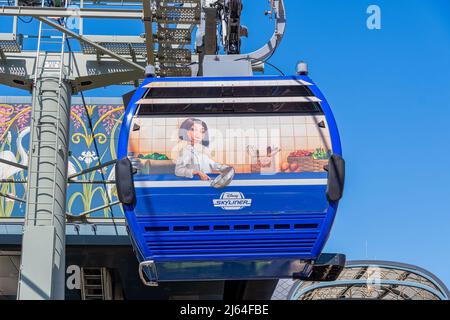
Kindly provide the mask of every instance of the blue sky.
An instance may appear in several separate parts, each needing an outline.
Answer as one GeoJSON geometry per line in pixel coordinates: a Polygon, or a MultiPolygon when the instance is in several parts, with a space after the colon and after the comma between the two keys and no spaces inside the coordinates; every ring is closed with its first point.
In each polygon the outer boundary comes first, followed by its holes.
{"type": "Polygon", "coordinates": [[[450,170],[448,166],[450,133],[447,123],[450,118],[450,2],[445,0],[346,1],[344,7],[339,0],[287,1],[288,17],[288,31],[284,42],[271,61],[286,72],[292,72],[296,61],[301,58],[309,63],[311,77],[317,82],[331,104],[340,130],[347,167],[346,192],[325,251],[346,253],[349,259],[384,259],[416,264],[432,271],[450,285],[450,211],[447,203],[450,198],[450,170]],[[380,5],[382,12],[382,29],[377,32],[366,29],[366,9],[371,4],[380,5]]]}
{"type": "MultiPolygon", "coordinates": [[[[324,93],[332,106],[340,130],[347,167],[346,191],[325,251],[345,253],[349,259],[383,259],[415,264],[430,270],[441,278],[450,287],[450,210],[447,203],[450,198],[450,131],[447,124],[450,118],[450,0],[350,0],[346,1],[336,0],[286,0],[288,18],[287,33],[280,47],[270,61],[286,73],[293,73],[297,60],[304,60],[309,64],[311,76],[324,93]],[[372,4],[380,5],[382,12],[382,30],[368,30],[366,26],[366,8],[372,4]]],[[[271,35],[272,25],[264,14],[266,1],[252,1],[246,0],[243,22],[249,29],[250,37],[244,41],[244,52],[259,48],[271,35]]],[[[90,91],[87,96],[118,96],[130,89],[117,86],[90,91]]],[[[116,32],[121,34],[143,30],[139,23],[115,22],[116,32]]],[[[107,34],[112,26],[96,20],[86,27],[107,34]]],[[[0,95],[22,95],[26,93],[1,86],[0,95]]],[[[277,73],[268,67],[267,73],[277,73]]]]}

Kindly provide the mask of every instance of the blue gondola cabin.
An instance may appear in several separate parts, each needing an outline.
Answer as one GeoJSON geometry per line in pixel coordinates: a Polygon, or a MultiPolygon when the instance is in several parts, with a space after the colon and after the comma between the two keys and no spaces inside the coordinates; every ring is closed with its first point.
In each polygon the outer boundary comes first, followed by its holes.
{"type": "Polygon", "coordinates": [[[123,202],[128,225],[138,257],[148,268],[145,276],[168,280],[183,280],[183,272],[175,273],[170,266],[193,266],[196,274],[185,273],[185,278],[227,278],[226,265],[244,265],[241,277],[269,278],[283,276],[270,265],[274,262],[313,261],[319,258],[329,234],[343,190],[344,165],[337,127],[329,105],[315,84],[307,76],[287,77],[146,79],[131,99],[125,114],[119,143],[119,162],[116,167],[119,195],[123,202]],[[211,264],[211,273],[196,266],[211,264]]]}

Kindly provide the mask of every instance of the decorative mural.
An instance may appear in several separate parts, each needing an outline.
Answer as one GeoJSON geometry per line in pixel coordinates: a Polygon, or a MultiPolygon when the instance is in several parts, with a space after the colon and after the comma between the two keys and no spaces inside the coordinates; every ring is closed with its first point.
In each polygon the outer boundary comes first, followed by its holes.
{"type": "MultiPolygon", "coordinates": [[[[73,105],[71,109],[70,141],[69,166],[68,164],[69,175],[99,165],[99,159],[102,163],[116,159],[116,150],[124,109],[124,105],[86,105],[87,113],[83,105],[73,105]],[[95,147],[94,138],[91,133],[88,120],[88,113],[92,121],[98,152],[95,147]]],[[[31,109],[31,105],[23,104],[0,104],[0,158],[12,162],[27,164],[28,160],[29,138],[29,129],[31,109]]],[[[68,187],[67,212],[75,216],[92,209],[103,206],[110,201],[117,201],[117,195],[112,184],[79,184],[71,183],[68,187]]],[[[12,183],[12,180],[22,182],[27,179],[27,172],[0,162],[0,193],[19,198],[26,198],[26,183],[12,183]]],[[[25,212],[25,204],[0,196],[0,218],[15,217],[23,217],[25,212]]],[[[112,166],[85,174],[74,179],[79,182],[87,180],[91,181],[114,180],[114,168],[112,166]]],[[[89,215],[93,217],[123,217],[122,206],[116,206],[111,209],[107,208],[89,215]]]]}
{"type": "Polygon", "coordinates": [[[147,179],[153,179],[151,175],[156,175],[158,180],[187,180],[198,179],[207,181],[211,179],[208,174],[223,172],[229,168],[239,176],[255,174],[268,175],[313,172],[325,172],[324,166],[327,165],[331,152],[331,143],[329,131],[321,129],[318,124],[322,123],[326,127],[326,116],[250,116],[241,115],[237,116],[212,116],[196,118],[176,117],[134,117],[133,125],[140,129],[131,131],[128,146],[128,154],[134,156],[138,171],[137,176],[150,175],[147,179]]]}

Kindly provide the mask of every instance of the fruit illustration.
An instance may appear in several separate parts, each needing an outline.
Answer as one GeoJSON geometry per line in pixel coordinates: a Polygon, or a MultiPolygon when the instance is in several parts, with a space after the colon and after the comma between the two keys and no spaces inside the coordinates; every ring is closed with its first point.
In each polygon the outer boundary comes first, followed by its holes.
{"type": "Polygon", "coordinates": [[[281,169],[282,171],[286,171],[289,170],[289,163],[287,162],[283,162],[281,165],[281,169]]]}
{"type": "Polygon", "coordinates": [[[167,156],[163,154],[157,153],[151,153],[153,154],[149,154],[143,157],[143,159],[156,160],[169,160],[167,156]]]}
{"type": "Polygon", "coordinates": [[[322,148],[317,148],[312,155],[312,158],[316,160],[324,160],[328,159],[330,155],[329,152],[322,148]]]}
{"type": "Polygon", "coordinates": [[[292,172],[295,172],[298,168],[298,164],[295,162],[294,162],[290,164],[290,167],[289,167],[292,172]]]}
{"type": "Polygon", "coordinates": [[[308,150],[298,150],[293,152],[288,156],[293,157],[308,157],[312,155],[312,152],[308,150]]]}

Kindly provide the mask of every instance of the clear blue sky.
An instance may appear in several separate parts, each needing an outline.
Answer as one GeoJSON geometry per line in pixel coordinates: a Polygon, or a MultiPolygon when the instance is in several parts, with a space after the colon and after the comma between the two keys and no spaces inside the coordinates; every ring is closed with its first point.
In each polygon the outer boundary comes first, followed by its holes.
{"type": "MultiPolygon", "coordinates": [[[[288,1],[288,31],[285,40],[271,62],[287,72],[292,72],[296,60],[303,59],[309,63],[312,78],[318,83],[333,108],[340,131],[347,168],[347,180],[345,197],[342,202],[326,250],[330,252],[345,252],[350,259],[374,258],[416,264],[430,270],[440,277],[450,286],[450,211],[448,204],[450,197],[450,131],[448,124],[450,117],[450,1],[444,0],[373,0],[369,1],[359,0],[344,1],[334,0],[288,1]],[[382,30],[372,32],[366,28],[366,10],[369,4],[378,4],[382,10],[382,30]]],[[[256,26],[249,31],[254,35],[256,26]]]]}
{"type": "MultiPolygon", "coordinates": [[[[311,76],[319,85],[332,106],[340,129],[347,169],[346,195],[342,201],[326,251],[346,253],[349,259],[384,259],[419,265],[435,273],[450,287],[450,210],[448,204],[450,197],[450,131],[447,124],[450,119],[450,1],[446,0],[287,0],[288,22],[286,37],[271,61],[286,73],[293,73],[297,61],[301,59],[308,62],[311,76]],[[372,4],[380,5],[382,12],[382,29],[374,31],[366,29],[366,8],[372,4]]],[[[244,50],[249,51],[262,45],[271,34],[272,25],[263,14],[267,1],[246,0],[244,22],[249,28],[250,38],[244,41],[244,50]]],[[[129,88],[112,87],[89,92],[88,96],[114,96],[126,92],[129,88]]],[[[117,22],[117,33],[121,34],[143,29],[138,23],[129,24],[117,22]]],[[[0,86],[0,95],[25,94],[0,86]]],[[[90,25],[107,33],[111,26],[96,22],[90,25]]],[[[269,68],[267,73],[277,73],[269,68]]]]}

